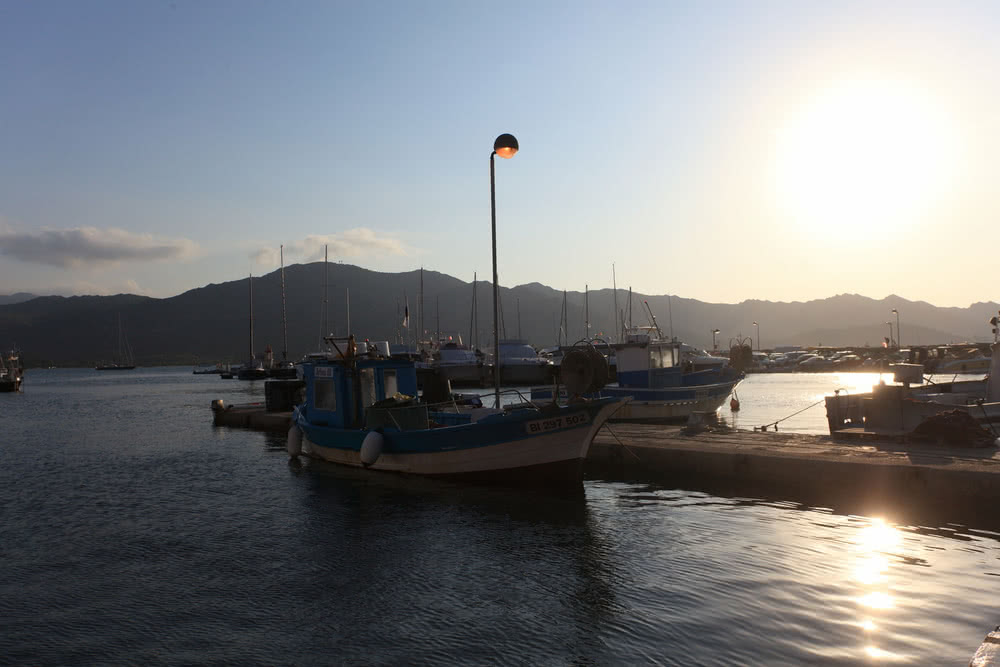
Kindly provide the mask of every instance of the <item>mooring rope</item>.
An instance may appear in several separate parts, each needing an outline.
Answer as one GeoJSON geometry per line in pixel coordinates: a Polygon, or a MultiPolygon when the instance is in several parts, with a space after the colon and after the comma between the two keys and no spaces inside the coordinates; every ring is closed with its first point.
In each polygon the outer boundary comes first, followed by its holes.
{"type": "Polygon", "coordinates": [[[610,434],[614,437],[618,444],[631,454],[637,460],[641,461],[640,457],[637,456],[629,447],[625,445],[611,429],[608,423],[604,422],[603,428],[607,429],[610,434]]]}
{"type": "Polygon", "coordinates": [[[753,427],[753,431],[767,431],[769,426],[773,427],[776,432],[777,430],[777,424],[801,413],[824,402],[826,398],[826,396],[818,401],[774,422],[757,427],[753,427]]]}

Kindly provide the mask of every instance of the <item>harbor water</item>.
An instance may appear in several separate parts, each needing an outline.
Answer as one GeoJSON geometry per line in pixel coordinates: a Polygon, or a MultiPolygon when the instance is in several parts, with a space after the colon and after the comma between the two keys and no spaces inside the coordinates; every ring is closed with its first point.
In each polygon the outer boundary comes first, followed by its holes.
{"type": "MultiPolygon", "coordinates": [[[[941,521],[896,523],[893,508],[872,516],[845,515],[780,497],[727,497],[638,483],[590,479],[568,492],[524,491],[289,463],[282,436],[212,426],[209,403],[263,401],[264,384],[192,375],[189,367],[98,373],[89,369],[28,370],[24,393],[0,396],[0,662],[14,664],[558,664],[638,665],[964,664],[1000,618],[1000,533],[997,526],[941,521]]],[[[738,389],[742,410],[721,414],[740,429],[772,423],[843,387],[857,392],[879,376],[776,374],[751,376],[738,389]]],[[[781,430],[825,433],[825,409],[820,404],[778,424],[781,430]]]]}

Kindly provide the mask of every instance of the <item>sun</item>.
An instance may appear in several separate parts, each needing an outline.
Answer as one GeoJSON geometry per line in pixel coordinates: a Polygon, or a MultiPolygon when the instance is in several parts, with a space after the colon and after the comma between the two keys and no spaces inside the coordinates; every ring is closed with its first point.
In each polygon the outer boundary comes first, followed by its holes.
{"type": "Polygon", "coordinates": [[[899,82],[870,80],[845,81],[828,87],[795,111],[778,135],[775,165],[775,185],[779,205],[797,224],[818,231],[864,234],[866,238],[883,238],[905,231],[908,224],[913,223],[952,188],[955,166],[954,125],[927,94],[920,89],[899,82]]]}

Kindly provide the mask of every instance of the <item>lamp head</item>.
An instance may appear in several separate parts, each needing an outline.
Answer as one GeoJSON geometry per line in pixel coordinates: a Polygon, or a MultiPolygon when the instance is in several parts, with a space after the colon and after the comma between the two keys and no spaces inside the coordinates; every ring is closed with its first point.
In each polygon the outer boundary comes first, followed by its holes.
{"type": "Polygon", "coordinates": [[[513,135],[505,133],[496,138],[493,149],[496,154],[502,158],[508,159],[512,157],[519,149],[518,141],[513,135]]]}
{"type": "Polygon", "coordinates": [[[895,308],[894,307],[891,311],[892,313],[897,314],[898,314],[898,310],[895,308]]]}

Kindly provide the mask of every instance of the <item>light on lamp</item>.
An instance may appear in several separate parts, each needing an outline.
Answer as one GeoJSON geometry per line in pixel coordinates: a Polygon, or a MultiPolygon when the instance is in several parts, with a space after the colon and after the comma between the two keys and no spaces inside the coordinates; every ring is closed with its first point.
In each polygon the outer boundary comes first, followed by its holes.
{"type": "Polygon", "coordinates": [[[505,133],[497,137],[494,144],[494,152],[502,158],[509,159],[519,150],[519,146],[517,140],[513,135],[505,133]]]}

